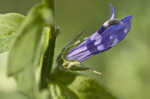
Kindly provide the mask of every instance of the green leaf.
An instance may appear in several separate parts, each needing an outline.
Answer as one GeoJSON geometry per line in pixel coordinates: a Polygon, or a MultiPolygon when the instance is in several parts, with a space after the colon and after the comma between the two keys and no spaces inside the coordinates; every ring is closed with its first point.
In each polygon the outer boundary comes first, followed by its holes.
{"type": "Polygon", "coordinates": [[[0,98],[3,99],[29,99],[27,97],[23,95],[18,92],[0,92],[0,98]]]}
{"type": "Polygon", "coordinates": [[[23,72],[22,72],[17,75],[15,75],[16,80],[17,82],[17,86],[20,92],[21,92],[26,96],[31,98],[32,99],[36,96],[37,90],[38,92],[35,76],[35,69],[34,71],[35,68],[31,66],[32,67],[25,68],[23,72]]]}
{"type": "Polygon", "coordinates": [[[51,99],[79,99],[75,93],[73,92],[68,88],[61,84],[53,84],[55,83],[51,84],[50,83],[50,87],[51,99]]]}
{"type": "Polygon", "coordinates": [[[36,74],[35,71],[36,73],[36,68],[32,66],[25,68],[22,73],[21,71],[19,74],[15,75],[15,78],[17,82],[17,87],[20,93],[21,92],[24,96],[28,97],[28,99],[48,99],[49,93],[49,91],[47,90],[39,91],[39,87],[38,87],[39,85],[36,78],[36,74]]]}
{"type": "Polygon", "coordinates": [[[45,26],[47,25],[41,11],[44,11],[45,7],[42,5],[38,5],[34,7],[33,7],[19,28],[19,30],[17,31],[19,34],[9,54],[8,61],[8,75],[11,76],[15,77],[18,86],[18,90],[30,99],[42,99],[38,97],[44,97],[48,96],[44,94],[38,90],[38,81],[36,78],[37,66],[39,66],[42,59],[41,59],[45,50],[48,45],[47,43],[49,38],[47,37],[50,31],[50,27],[49,26],[45,26]]]}
{"type": "Polygon", "coordinates": [[[47,36],[49,35],[50,29],[50,28],[45,21],[45,18],[42,14],[45,8],[43,5],[38,5],[34,7],[33,7],[19,28],[17,32],[19,34],[15,41],[13,46],[9,54],[8,61],[8,74],[9,76],[13,76],[16,80],[18,86],[18,90],[30,99],[40,99],[43,97],[49,96],[46,94],[41,93],[43,92],[39,92],[38,83],[38,79],[36,79],[37,66],[39,66],[42,59],[41,59],[45,50],[48,45],[47,43],[49,38],[47,36]]]}
{"type": "Polygon", "coordinates": [[[24,70],[25,67],[31,66],[35,67],[39,65],[40,62],[41,52],[43,52],[44,48],[45,48],[43,42],[42,38],[44,38],[43,35],[44,28],[46,24],[45,25],[45,20],[41,14],[42,14],[42,11],[46,8],[42,5],[38,5],[31,9],[31,10],[28,15],[23,22],[19,28],[17,32],[19,35],[16,40],[9,54],[8,61],[8,76],[13,75],[20,72],[24,70]]]}
{"type": "Polygon", "coordinates": [[[13,42],[16,38],[16,36],[19,34],[16,32],[18,29],[18,28],[21,24],[24,18],[24,16],[20,14],[14,13],[10,13],[6,14],[0,14],[0,53],[1,53],[5,52],[9,50],[13,42]]]}
{"type": "MultiPolygon", "coordinates": [[[[107,89],[96,80],[86,76],[82,74],[80,74],[73,72],[65,71],[57,69],[56,72],[55,71],[53,75],[51,75],[50,86],[53,86],[54,90],[55,88],[53,96],[57,97],[58,96],[62,96],[62,92],[63,93],[68,91],[65,90],[69,90],[69,92],[71,92],[76,96],[71,95],[71,96],[68,95],[70,94],[63,94],[63,97],[72,97],[71,99],[116,99],[112,94],[107,91],[107,89]],[[56,90],[58,91],[55,92],[55,90],[56,90]],[[61,93],[61,94],[57,94],[60,93],[61,93]]],[[[62,99],[60,98],[53,98],[56,99],[62,99]]],[[[69,99],[71,98],[67,98],[65,99],[69,99]]]]}
{"type": "Polygon", "coordinates": [[[78,95],[79,99],[116,99],[115,97],[106,90],[107,89],[103,87],[105,86],[100,85],[97,81],[91,78],[83,76],[77,76],[76,79],[72,82],[73,83],[69,85],[69,88],[73,91],[78,95]]]}

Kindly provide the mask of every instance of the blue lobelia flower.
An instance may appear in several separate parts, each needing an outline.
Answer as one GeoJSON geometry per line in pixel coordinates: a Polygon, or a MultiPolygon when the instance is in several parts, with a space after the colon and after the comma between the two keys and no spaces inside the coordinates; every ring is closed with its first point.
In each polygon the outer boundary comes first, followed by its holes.
{"type": "Polygon", "coordinates": [[[128,33],[130,29],[131,25],[131,22],[132,16],[128,16],[120,20],[115,19],[115,15],[114,8],[110,3],[111,11],[111,15],[109,19],[94,33],[87,39],[79,44],[79,45],[72,49],[67,53],[66,58],[68,60],[74,60],[82,62],[83,61],[91,56],[92,56],[105,51],[111,48],[118,43],[123,40],[128,33]]]}

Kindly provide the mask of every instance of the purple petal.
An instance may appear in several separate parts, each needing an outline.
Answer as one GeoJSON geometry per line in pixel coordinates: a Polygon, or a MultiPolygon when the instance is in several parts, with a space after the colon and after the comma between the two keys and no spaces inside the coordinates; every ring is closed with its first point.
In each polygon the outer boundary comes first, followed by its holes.
{"type": "MultiPolygon", "coordinates": [[[[120,23],[109,25],[107,26],[109,27],[105,27],[103,24],[98,31],[94,33],[86,40],[80,44],[75,48],[74,48],[70,51],[68,53],[66,57],[69,60],[77,60],[81,62],[90,57],[91,56],[92,56],[107,50],[109,49],[118,43],[123,40],[129,31],[131,26],[131,22],[132,16],[128,16],[124,18],[120,21],[120,23]]],[[[110,19],[114,20],[114,9],[111,4],[112,13],[110,19]]]]}
{"type": "Polygon", "coordinates": [[[124,18],[120,21],[124,23],[124,24],[128,24],[126,25],[126,29],[123,31],[126,33],[128,33],[130,29],[131,25],[131,22],[132,16],[128,16],[124,18]]]}
{"type": "Polygon", "coordinates": [[[104,32],[104,31],[107,27],[109,22],[110,21],[114,19],[115,19],[115,10],[113,6],[112,5],[112,4],[109,5],[111,10],[111,15],[108,21],[107,21],[99,28],[97,32],[100,34],[104,32]]]}
{"type": "Polygon", "coordinates": [[[105,28],[103,24],[97,31],[99,34],[103,33],[105,31],[106,27],[105,28]]]}
{"type": "MultiPolygon", "coordinates": [[[[121,20],[120,24],[113,25],[109,27],[101,34],[102,38],[102,42],[98,45],[100,46],[103,45],[105,49],[103,50],[106,50],[117,44],[119,42],[123,40],[129,31],[131,26],[131,20],[132,16],[127,16],[129,17],[125,17],[125,18],[121,20]]],[[[101,51],[100,49],[99,51],[101,51]]]]}
{"type": "Polygon", "coordinates": [[[111,11],[111,15],[109,20],[113,20],[115,17],[115,11],[113,6],[112,5],[111,3],[110,5],[111,11]]]}

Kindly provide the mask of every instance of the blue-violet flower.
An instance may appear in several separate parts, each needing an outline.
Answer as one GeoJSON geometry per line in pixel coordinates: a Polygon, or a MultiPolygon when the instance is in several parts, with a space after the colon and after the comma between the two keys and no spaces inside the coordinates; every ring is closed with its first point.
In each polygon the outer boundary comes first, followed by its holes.
{"type": "Polygon", "coordinates": [[[111,15],[109,19],[94,33],[86,40],[82,42],[77,46],[69,51],[66,57],[69,60],[76,60],[81,62],[90,57],[91,56],[92,56],[105,51],[111,48],[118,43],[123,40],[128,33],[130,29],[131,25],[131,22],[132,16],[128,16],[120,20],[115,19],[114,8],[110,3],[111,11],[111,15]]]}

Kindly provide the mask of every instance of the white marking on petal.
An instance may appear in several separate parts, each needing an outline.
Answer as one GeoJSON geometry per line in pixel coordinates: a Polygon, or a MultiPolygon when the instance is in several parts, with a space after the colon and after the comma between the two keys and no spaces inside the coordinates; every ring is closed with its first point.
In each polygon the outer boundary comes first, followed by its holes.
{"type": "Polygon", "coordinates": [[[91,52],[89,51],[85,51],[87,52],[83,52],[78,58],[78,60],[82,60],[91,54],[91,52]]]}
{"type": "Polygon", "coordinates": [[[128,28],[125,28],[124,31],[125,34],[128,33],[128,28]]]}
{"type": "Polygon", "coordinates": [[[116,45],[119,41],[117,38],[115,39],[114,40],[111,46],[112,46],[116,45]]]}
{"type": "Polygon", "coordinates": [[[101,38],[96,41],[94,43],[95,46],[99,45],[101,43],[102,39],[101,38]]]}
{"type": "Polygon", "coordinates": [[[104,45],[101,45],[97,47],[97,50],[101,51],[104,50],[104,45]]]}
{"type": "Polygon", "coordinates": [[[87,50],[87,51],[80,53],[77,54],[69,57],[69,56],[66,57],[70,60],[77,60],[81,61],[85,59],[83,58],[85,58],[91,54],[91,52],[87,50]]]}
{"type": "Polygon", "coordinates": [[[90,36],[90,38],[93,42],[93,40],[97,40],[102,38],[100,34],[96,32],[94,34],[90,36]]]}
{"type": "Polygon", "coordinates": [[[84,46],[78,49],[76,49],[67,56],[70,57],[79,53],[88,49],[86,48],[88,47],[84,46]]]}
{"type": "Polygon", "coordinates": [[[109,39],[113,39],[113,36],[110,36],[109,39]]]}

